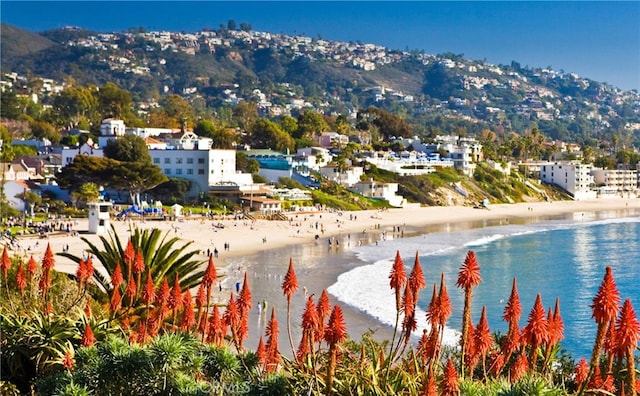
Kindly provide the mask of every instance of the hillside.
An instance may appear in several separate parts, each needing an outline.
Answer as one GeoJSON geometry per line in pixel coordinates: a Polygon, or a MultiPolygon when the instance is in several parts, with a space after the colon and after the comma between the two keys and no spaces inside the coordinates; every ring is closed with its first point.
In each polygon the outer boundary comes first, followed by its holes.
{"type": "Polygon", "coordinates": [[[19,59],[25,56],[31,55],[48,48],[56,45],[53,41],[38,34],[34,33],[3,23],[0,26],[0,54],[2,61],[2,71],[7,70],[5,60],[19,59]]]}
{"type": "Polygon", "coordinates": [[[536,67],[522,67],[516,62],[506,65],[494,65],[450,53],[434,55],[416,51],[399,51],[372,44],[338,42],[260,32],[231,30],[214,30],[191,33],[137,31],[120,33],[98,33],[75,28],[66,28],[35,34],[3,25],[2,38],[2,71],[51,78],[62,82],[69,76],[82,85],[113,82],[132,93],[136,101],[156,100],[163,95],[171,93],[182,95],[188,100],[203,99],[208,107],[215,109],[242,100],[257,101],[264,115],[294,113],[300,109],[292,102],[304,101],[323,113],[354,115],[360,110],[372,106],[403,115],[419,135],[431,127],[442,130],[463,128],[473,136],[486,129],[524,133],[534,125],[549,138],[584,143],[590,139],[611,141],[614,134],[624,146],[640,145],[640,95],[635,91],[626,91],[568,72],[536,67]]]}

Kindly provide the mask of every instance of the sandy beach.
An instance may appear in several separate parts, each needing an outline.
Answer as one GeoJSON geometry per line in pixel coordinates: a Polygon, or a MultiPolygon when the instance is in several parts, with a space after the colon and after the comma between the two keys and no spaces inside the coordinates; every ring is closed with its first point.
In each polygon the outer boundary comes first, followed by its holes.
{"type": "MultiPolygon", "coordinates": [[[[111,222],[122,241],[126,240],[131,227],[161,229],[187,243],[192,242],[191,249],[201,251],[203,263],[208,252],[218,251],[218,257],[214,259],[219,273],[223,275],[223,291],[213,298],[223,303],[235,289],[235,284],[247,273],[254,302],[250,323],[250,337],[246,346],[254,349],[264,329],[266,316],[258,307],[258,303],[267,299],[269,311],[275,306],[282,328],[281,351],[290,356],[290,348],[285,328],[286,302],[279,288],[291,257],[301,286],[296,294],[291,317],[294,343],[298,342],[297,330],[306,295],[319,296],[323,289],[334,283],[338,275],[360,264],[350,249],[358,245],[376,243],[388,233],[394,233],[394,237],[405,237],[430,232],[518,222],[532,222],[572,213],[576,216],[584,216],[588,213],[606,211],[637,213],[640,208],[640,199],[601,199],[588,201],[565,201],[491,205],[486,210],[467,207],[433,207],[341,212],[333,211],[287,213],[289,221],[210,219],[197,215],[177,221],[142,221],[138,219],[111,222]]],[[[39,263],[48,243],[55,254],[67,247],[70,253],[80,256],[87,246],[81,237],[101,247],[100,235],[87,234],[88,225],[86,219],[74,220],[74,230],[79,234],[53,233],[46,240],[33,236],[18,237],[20,248],[12,252],[27,258],[32,254],[39,263]]],[[[372,320],[356,310],[343,306],[350,336],[358,340],[361,334],[372,328],[380,339],[389,338],[392,330],[384,326],[372,326],[372,320]]],[[[56,270],[75,274],[77,264],[56,255],[56,270]]]]}

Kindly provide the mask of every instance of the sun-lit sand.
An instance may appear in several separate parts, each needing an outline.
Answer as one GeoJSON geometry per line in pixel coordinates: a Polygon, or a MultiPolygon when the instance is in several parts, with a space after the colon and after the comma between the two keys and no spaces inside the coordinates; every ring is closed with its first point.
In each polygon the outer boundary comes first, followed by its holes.
{"type": "MultiPolygon", "coordinates": [[[[296,244],[312,243],[316,237],[325,239],[338,234],[379,233],[397,227],[407,231],[427,225],[448,224],[486,220],[503,220],[505,224],[514,219],[522,219],[568,213],[582,213],[640,207],[640,199],[602,199],[587,201],[565,201],[491,205],[488,209],[455,206],[445,207],[432,207],[344,212],[331,211],[287,213],[289,221],[209,219],[196,214],[187,219],[172,221],[141,220],[135,217],[127,221],[111,221],[120,239],[126,241],[131,227],[146,228],[158,228],[185,242],[192,242],[192,249],[204,252],[218,250],[219,254],[215,264],[223,270],[225,258],[251,254],[265,250],[296,244]],[[226,242],[229,250],[223,249],[226,242]]],[[[41,239],[36,236],[19,237],[20,249],[13,253],[41,259],[47,244],[51,246],[54,253],[62,252],[64,246],[68,246],[70,253],[80,256],[87,246],[81,237],[101,247],[100,235],[87,234],[88,225],[86,219],[74,220],[74,230],[80,234],[75,236],[62,232],[53,233],[47,239],[41,239]]],[[[67,272],[75,272],[76,264],[62,257],[56,256],[56,269],[67,272]]]]}

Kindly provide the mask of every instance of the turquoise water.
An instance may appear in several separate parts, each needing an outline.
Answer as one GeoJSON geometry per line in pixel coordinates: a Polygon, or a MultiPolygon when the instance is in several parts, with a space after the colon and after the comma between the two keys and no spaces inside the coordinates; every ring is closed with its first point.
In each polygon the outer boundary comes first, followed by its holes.
{"type": "MultiPolygon", "coordinates": [[[[632,217],[619,218],[607,213],[582,215],[574,217],[528,224],[519,224],[423,235],[416,237],[382,241],[377,245],[358,248],[357,253],[360,259],[369,264],[341,275],[329,291],[340,300],[358,308],[385,323],[392,323],[394,318],[393,304],[389,304],[384,289],[388,288],[388,273],[394,253],[399,250],[409,272],[417,250],[429,286],[438,281],[440,273],[444,273],[454,310],[448,325],[450,329],[460,330],[463,296],[461,290],[455,287],[459,269],[469,249],[475,251],[481,270],[482,282],[473,292],[473,323],[477,324],[482,306],[487,305],[488,319],[492,331],[506,332],[507,324],[501,319],[505,305],[510,295],[513,278],[517,278],[522,309],[521,328],[525,325],[537,293],[541,294],[543,304],[548,308],[554,306],[556,297],[560,298],[560,308],[565,326],[565,337],[561,346],[574,358],[589,357],[594,341],[596,326],[591,316],[590,306],[604,275],[606,266],[611,266],[622,300],[629,298],[640,315],[640,219],[636,212],[632,217]],[[373,279],[381,279],[377,285],[373,279]]],[[[419,305],[423,310],[427,308],[431,295],[431,286],[421,294],[419,305]]]]}

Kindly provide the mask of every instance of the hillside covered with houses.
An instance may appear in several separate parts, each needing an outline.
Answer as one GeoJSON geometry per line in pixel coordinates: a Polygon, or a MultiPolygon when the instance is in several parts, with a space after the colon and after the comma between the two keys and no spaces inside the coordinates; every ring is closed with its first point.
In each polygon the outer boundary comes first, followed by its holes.
{"type": "Polygon", "coordinates": [[[636,91],[625,91],[563,71],[512,65],[494,65],[453,54],[431,55],[414,51],[398,51],[372,44],[338,42],[253,31],[247,23],[238,28],[223,28],[192,33],[132,31],[118,33],[90,32],[74,26],[37,34],[3,26],[1,99],[4,206],[19,212],[84,205],[89,185],[102,197],[123,204],[150,205],[154,200],[268,214],[326,206],[354,209],[374,206],[441,205],[485,206],[492,203],[556,199],[587,199],[612,196],[637,197],[640,136],[640,97],[636,91]],[[16,40],[38,41],[29,51],[17,51],[16,40]]]}

